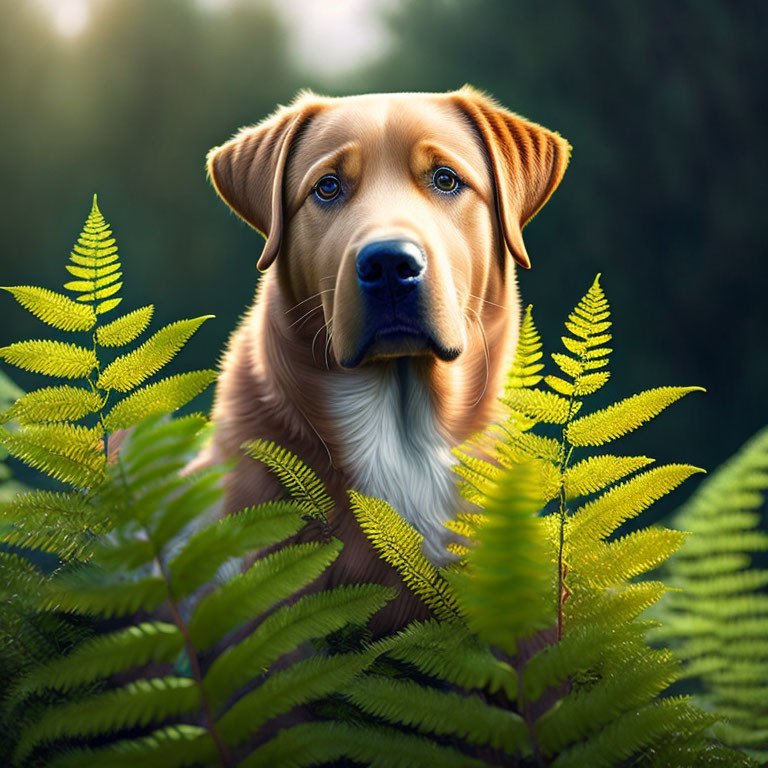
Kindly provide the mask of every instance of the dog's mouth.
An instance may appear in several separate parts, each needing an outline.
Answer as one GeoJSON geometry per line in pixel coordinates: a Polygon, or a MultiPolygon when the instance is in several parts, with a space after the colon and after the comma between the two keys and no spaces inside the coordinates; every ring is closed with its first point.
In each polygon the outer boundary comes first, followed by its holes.
{"type": "Polygon", "coordinates": [[[446,363],[455,360],[461,353],[461,349],[445,347],[430,333],[420,326],[407,322],[397,321],[377,326],[367,331],[357,353],[351,358],[341,361],[342,367],[353,368],[365,362],[411,356],[432,355],[446,363]]]}

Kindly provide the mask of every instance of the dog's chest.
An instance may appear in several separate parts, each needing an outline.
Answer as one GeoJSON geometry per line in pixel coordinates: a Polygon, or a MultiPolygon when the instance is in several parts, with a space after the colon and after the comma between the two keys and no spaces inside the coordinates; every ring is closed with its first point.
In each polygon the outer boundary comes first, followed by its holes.
{"type": "Polygon", "coordinates": [[[411,361],[404,359],[334,376],[328,395],[330,411],[339,429],[341,462],[354,481],[354,488],[362,493],[386,500],[425,537],[424,553],[437,563],[445,559],[444,545],[447,532],[443,523],[454,515],[458,507],[455,476],[451,469],[455,462],[449,442],[438,430],[427,386],[414,371],[411,361]]]}

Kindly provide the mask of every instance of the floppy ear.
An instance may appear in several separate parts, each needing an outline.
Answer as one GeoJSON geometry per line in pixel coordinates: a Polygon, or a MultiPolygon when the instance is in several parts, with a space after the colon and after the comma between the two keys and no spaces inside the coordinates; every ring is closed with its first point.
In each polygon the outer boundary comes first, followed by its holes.
{"type": "Polygon", "coordinates": [[[531,265],[522,237],[522,228],[545,204],[562,179],[570,157],[571,145],[558,134],[508,111],[483,94],[466,85],[453,96],[460,108],[476,127],[486,147],[492,168],[498,217],[507,249],[519,265],[528,270],[531,265]]]}
{"type": "Polygon", "coordinates": [[[282,108],[255,126],[242,129],[226,143],[211,150],[207,157],[208,173],[218,193],[235,212],[264,236],[267,241],[256,267],[261,271],[267,269],[280,251],[283,226],[283,176],[293,141],[308,118],[317,111],[317,105],[308,104],[301,96],[295,105],[282,108]]]}

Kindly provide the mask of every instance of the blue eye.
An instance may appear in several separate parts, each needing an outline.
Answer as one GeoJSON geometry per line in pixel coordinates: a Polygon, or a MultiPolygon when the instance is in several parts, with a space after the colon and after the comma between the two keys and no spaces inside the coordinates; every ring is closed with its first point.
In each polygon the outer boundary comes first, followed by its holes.
{"type": "Polygon", "coordinates": [[[314,188],[315,195],[323,202],[329,202],[337,198],[341,191],[341,186],[339,178],[332,174],[327,174],[318,181],[314,188]]]}
{"type": "Polygon", "coordinates": [[[448,194],[458,191],[460,184],[459,178],[455,171],[447,167],[439,167],[434,172],[432,179],[432,184],[437,191],[448,194]]]}

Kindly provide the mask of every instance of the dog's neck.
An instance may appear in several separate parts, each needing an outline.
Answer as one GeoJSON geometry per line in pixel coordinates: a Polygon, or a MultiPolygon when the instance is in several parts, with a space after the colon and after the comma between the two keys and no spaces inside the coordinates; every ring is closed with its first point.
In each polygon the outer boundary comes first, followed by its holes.
{"type": "Polygon", "coordinates": [[[454,462],[449,438],[438,424],[428,387],[414,359],[402,358],[368,366],[352,372],[331,374],[326,389],[326,405],[338,427],[339,439],[337,449],[340,462],[353,481],[355,489],[367,495],[383,499],[389,503],[424,536],[424,553],[436,562],[445,556],[444,539],[447,532],[443,524],[458,512],[454,478],[451,468],[454,462]]]}
{"type": "Polygon", "coordinates": [[[312,465],[323,476],[342,474],[346,487],[387,501],[425,536],[425,551],[437,561],[444,552],[445,522],[458,509],[451,449],[498,417],[497,397],[517,334],[518,316],[490,303],[485,314],[469,327],[466,348],[457,362],[443,363],[430,357],[402,358],[368,364],[352,370],[341,369],[327,352],[322,319],[309,318],[307,323],[295,323],[276,279],[266,274],[255,304],[231,342],[230,360],[239,362],[239,368],[225,364],[218,388],[216,411],[227,413],[226,423],[219,423],[220,456],[232,455],[242,442],[262,437],[272,438],[312,465]],[[241,411],[232,412],[236,402],[241,411]]]}

